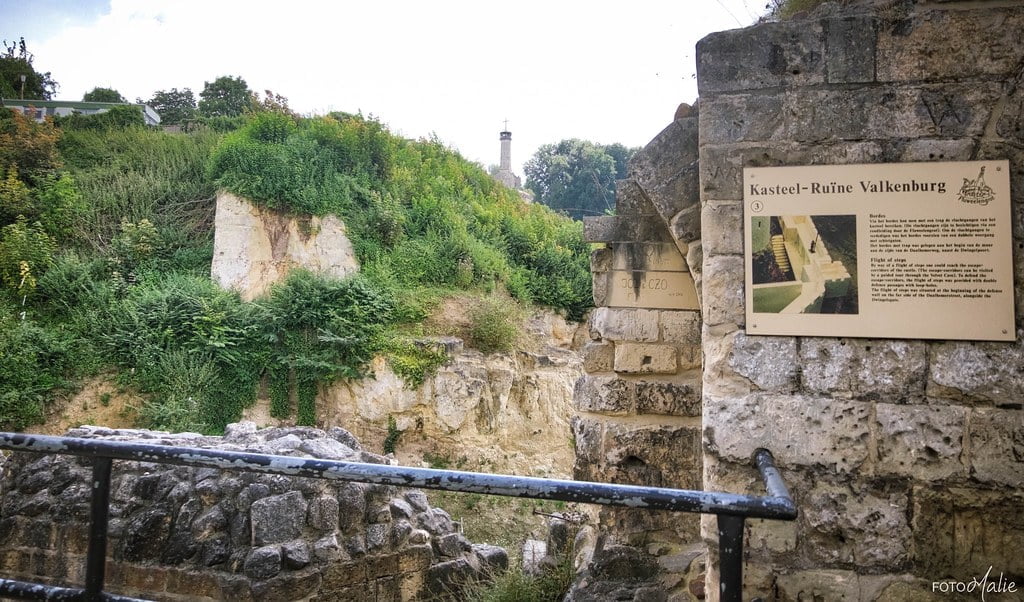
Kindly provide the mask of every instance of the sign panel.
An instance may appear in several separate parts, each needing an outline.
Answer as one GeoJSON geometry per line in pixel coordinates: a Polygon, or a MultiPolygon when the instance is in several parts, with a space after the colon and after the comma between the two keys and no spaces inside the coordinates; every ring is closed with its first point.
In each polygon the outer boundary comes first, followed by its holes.
{"type": "Polygon", "coordinates": [[[992,161],[744,168],[744,207],[747,331],[751,334],[801,335],[843,337],[921,338],[1010,341],[1015,339],[1010,198],[1008,160],[992,161]]]}

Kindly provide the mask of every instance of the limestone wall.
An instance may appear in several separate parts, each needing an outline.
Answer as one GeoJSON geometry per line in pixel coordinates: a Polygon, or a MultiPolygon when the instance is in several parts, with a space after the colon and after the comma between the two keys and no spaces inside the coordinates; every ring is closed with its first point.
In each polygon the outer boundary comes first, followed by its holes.
{"type": "Polygon", "coordinates": [[[358,272],[359,266],[351,242],[346,235],[345,225],[336,216],[314,217],[299,217],[257,207],[249,201],[222,190],[218,193],[215,223],[214,253],[211,270],[211,278],[223,287],[238,290],[244,300],[251,300],[267,291],[271,285],[285,277],[291,269],[302,268],[339,278],[358,272]]]}
{"type": "MultiPolygon", "coordinates": [[[[878,9],[859,8],[709,35],[698,44],[700,179],[703,255],[703,450],[704,489],[756,491],[757,475],[748,466],[752,451],[761,445],[772,450],[793,490],[801,515],[796,523],[749,521],[746,534],[746,596],[783,600],[931,600],[932,581],[981,579],[990,568],[1024,587],[1024,358],[1021,304],[1024,293],[1024,91],[1024,2],[934,2],[930,3],[874,3],[878,9]],[[744,329],[743,280],[742,167],[760,166],[990,159],[1010,159],[1018,340],[1010,344],[935,341],[746,336],[744,329]]],[[[713,522],[704,523],[704,537],[714,545],[713,522]]]]}
{"type": "MultiPolygon", "coordinates": [[[[701,370],[699,294],[699,206],[697,200],[697,118],[685,117],[671,124],[632,160],[629,178],[618,183],[616,216],[585,220],[586,239],[606,244],[592,255],[595,308],[589,320],[590,340],[583,349],[585,375],[576,384],[573,426],[576,445],[575,479],[693,489],[701,489],[701,370]]],[[[682,600],[704,589],[704,567],[697,515],[603,508],[599,513],[599,533],[590,560],[569,599],[578,600],[664,600],[669,593],[682,600]]]]}
{"type": "MultiPolygon", "coordinates": [[[[457,598],[460,585],[507,566],[507,556],[502,548],[468,543],[445,511],[430,507],[423,491],[385,486],[142,463],[115,461],[112,473],[107,575],[107,591],[164,601],[223,600],[330,600],[358,602],[457,598]]],[[[91,463],[67,456],[15,453],[0,468],[0,575],[14,579],[82,587],[87,549],[91,463]]],[[[302,427],[258,430],[252,422],[229,425],[223,437],[90,427],[73,428],[67,435],[304,457],[384,463],[386,458],[362,451],[354,436],[339,428],[324,431],[302,427]]]]}

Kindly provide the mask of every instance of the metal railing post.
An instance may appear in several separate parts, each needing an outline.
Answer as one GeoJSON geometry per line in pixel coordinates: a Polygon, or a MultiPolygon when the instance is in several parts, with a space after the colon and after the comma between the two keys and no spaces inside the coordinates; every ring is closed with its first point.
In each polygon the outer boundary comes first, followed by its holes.
{"type": "Polygon", "coordinates": [[[721,602],[741,602],[742,593],[743,534],[745,521],[743,517],[724,514],[719,514],[717,518],[719,541],[719,593],[721,602]]]}
{"type": "Polygon", "coordinates": [[[84,600],[103,600],[109,507],[110,480],[112,459],[104,457],[95,457],[93,463],[90,526],[86,570],[84,600]]]}

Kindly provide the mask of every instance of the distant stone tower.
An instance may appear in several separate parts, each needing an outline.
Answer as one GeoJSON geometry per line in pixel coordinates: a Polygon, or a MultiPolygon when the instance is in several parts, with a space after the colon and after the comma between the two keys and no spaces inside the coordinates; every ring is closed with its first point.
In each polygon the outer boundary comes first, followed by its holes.
{"type": "Polygon", "coordinates": [[[511,132],[507,130],[507,120],[506,123],[506,129],[500,132],[500,145],[501,143],[499,169],[495,177],[507,187],[517,190],[521,189],[521,179],[511,171],[511,132]]]}

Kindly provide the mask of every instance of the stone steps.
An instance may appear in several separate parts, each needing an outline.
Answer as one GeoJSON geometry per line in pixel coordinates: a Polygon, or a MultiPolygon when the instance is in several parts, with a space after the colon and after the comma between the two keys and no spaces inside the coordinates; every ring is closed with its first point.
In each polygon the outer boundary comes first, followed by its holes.
{"type": "Polygon", "coordinates": [[[787,252],[786,252],[784,239],[782,235],[776,235],[771,237],[771,244],[773,253],[777,264],[784,272],[790,270],[791,268],[787,252]]]}

